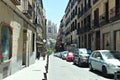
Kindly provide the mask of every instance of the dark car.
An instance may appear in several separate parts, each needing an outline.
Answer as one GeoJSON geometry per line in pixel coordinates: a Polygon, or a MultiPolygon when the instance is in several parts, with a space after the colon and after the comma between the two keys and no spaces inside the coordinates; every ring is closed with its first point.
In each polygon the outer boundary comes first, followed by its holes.
{"type": "Polygon", "coordinates": [[[74,58],[73,63],[78,65],[79,66],[83,66],[83,64],[87,64],[87,66],[89,62],[88,62],[90,54],[91,54],[91,50],[90,50],[86,48],[77,48],[79,49],[75,49],[74,54],[74,58]]]}

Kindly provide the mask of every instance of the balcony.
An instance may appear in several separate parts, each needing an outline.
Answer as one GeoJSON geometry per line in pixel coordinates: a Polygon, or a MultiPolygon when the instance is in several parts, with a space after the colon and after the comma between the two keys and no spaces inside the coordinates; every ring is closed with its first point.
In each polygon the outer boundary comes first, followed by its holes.
{"type": "Polygon", "coordinates": [[[69,34],[70,34],[71,31],[67,29],[65,33],[65,37],[66,36],[69,34]]]}
{"type": "Polygon", "coordinates": [[[86,23],[85,27],[84,25],[84,30],[85,32],[89,32],[91,29],[91,23],[86,23]]]}
{"type": "Polygon", "coordinates": [[[32,14],[28,12],[30,11],[27,10],[23,10],[23,13],[27,18],[31,19],[32,18],[32,14]]]}
{"type": "Polygon", "coordinates": [[[99,21],[94,19],[93,21],[92,19],[92,24],[91,28],[95,29],[100,27],[99,23],[100,25],[99,21]]]}
{"type": "Polygon", "coordinates": [[[77,31],[77,35],[81,34],[80,33],[80,28],[78,28],[77,31]]]}
{"type": "Polygon", "coordinates": [[[24,6],[28,6],[28,10],[27,8],[22,11],[25,16],[30,19],[32,18],[32,5],[31,7],[30,2],[28,5],[24,5],[24,6]]]}
{"type": "Polygon", "coordinates": [[[120,8],[115,8],[111,9],[110,15],[111,13],[110,17],[110,21],[113,21],[111,22],[115,21],[120,20],[120,8]]]}
{"type": "Polygon", "coordinates": [[[77,29],[77,34],[79,35],[83,33],[84,33],[84,27],[77,29]]]}
{"type": "Polygon", "coordinates": [[[102,26],[108,23],[109,23],[109,18],[107,14],[106,16],[104,12],[100,17],[100,26],[102,26]]]}
{"type": "Polygon", "coordinates": [[[20,5],[21,1],[22,0],[11,0],[13,4],[18,5],[20,5]]]}

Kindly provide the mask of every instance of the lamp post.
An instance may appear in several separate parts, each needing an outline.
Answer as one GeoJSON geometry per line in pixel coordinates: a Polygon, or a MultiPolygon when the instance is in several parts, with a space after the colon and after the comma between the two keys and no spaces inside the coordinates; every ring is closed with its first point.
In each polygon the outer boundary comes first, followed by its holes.
{"type": "Polygon", "coordinates": [[[46,41],[47,40],[43,39],[43,45],[44,51],[46,48],[46,41]]]}
{"type": "Polygon", "coordinates": [[[43,40],[44,44],[46,41],[44,38],[43,40]]]}

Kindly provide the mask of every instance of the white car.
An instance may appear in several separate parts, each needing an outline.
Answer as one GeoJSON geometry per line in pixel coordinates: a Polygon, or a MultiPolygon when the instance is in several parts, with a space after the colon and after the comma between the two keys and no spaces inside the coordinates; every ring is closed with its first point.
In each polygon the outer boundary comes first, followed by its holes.
{"type": "Polygon", "coordinates": [[[94,69],[102,72],[104,76],[108,76],[108,74],[113,74],[118,71],[120,71],[120,60],[119,62],[120,56],[120,52],[116,51],[104,50],[97,50],[93,51],[89,58],[89,68],[90,70],[94,70],[94,69]]]}

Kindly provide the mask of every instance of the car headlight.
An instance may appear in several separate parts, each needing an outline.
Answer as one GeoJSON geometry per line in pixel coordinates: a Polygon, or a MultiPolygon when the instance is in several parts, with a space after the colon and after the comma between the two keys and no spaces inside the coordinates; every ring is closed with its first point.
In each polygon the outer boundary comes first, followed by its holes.
{"type": "Polygon", "coordinates": [[[117,67],[113,64],[109,63],[108,66],[109,67],[117,67]]]}

